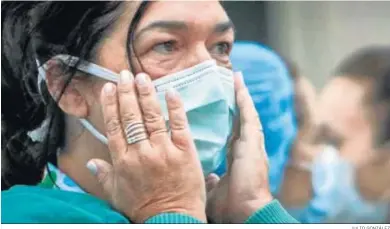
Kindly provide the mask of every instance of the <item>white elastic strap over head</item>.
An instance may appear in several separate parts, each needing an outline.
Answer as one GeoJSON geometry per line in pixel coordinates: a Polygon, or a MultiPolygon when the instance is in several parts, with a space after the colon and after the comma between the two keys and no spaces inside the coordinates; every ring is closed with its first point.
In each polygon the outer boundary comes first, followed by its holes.
{"type": "MultiPolygon", "coordinates": [[[[77,69],[86,73],[94,75],[106,80],[114,82],[118,82],[119,75],[114,72],[104,68],[98,65],[84,61],[80,61],[79,57],[75,57],[68,55],[57,55],[52,59],[58,59],[65,64],[70,67],[76,67],[77,63],[77,69]]],[[[47,131],[49,119],[45,119],[41,126],[34,130],[27,133],[33,141],[42,142],[43,140],[43,136],[47,131]]],[[[107,138],[96,129],[88,120],[84,119],[79,119],[80,123],[89,131],[100,141],[105,144],[109,144],[107,138]]],[[[47,65],[46,63],[42,65],[40,63],[36,58],[36,62],[38,69],[38,77],[37,82],[38,90],[41,96],[43,96],[41,85],[42,81],[46,81],[46,73],[47,65]]]]}

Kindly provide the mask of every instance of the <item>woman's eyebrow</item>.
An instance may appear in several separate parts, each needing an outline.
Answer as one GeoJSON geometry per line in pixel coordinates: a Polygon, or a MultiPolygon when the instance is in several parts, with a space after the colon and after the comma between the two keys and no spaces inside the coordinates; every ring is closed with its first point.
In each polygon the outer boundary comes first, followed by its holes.
{"type": "Polygon", "coordinates": [[[337,133],[327,124],[323,123],[324,124],[320,124],[317,128],[317,132],[314,138],[314,143],[324,143],[324,142],[332,144],[337,147],[339,147],[341,143],[345,140],[343,136],[337,133]]]}
{"type": "Polygon", "coordinates": [[[141,36],[142,36],[142,34],[150,30],[156,29],[175,30],[187,30],[188,28],[188,27],[185,22],[181,21],[155,21],[153,22],[152,22],[143,28],[137,33],[136,38],[136,39],[141,36]]]}
{"type": "Polygon", "coordinates": [[[235,33],[235,27],[232,21],[230,20],[227,21],[218,23],[217,23],[214,28],[213,33],[224,33],[229,30],[232,29],[235,33]]]}
{"type": "MultiPolygon", "coordinates": [[[[137,34],[135,38],[135,40],[136,40],[146,32],[150,30],[156,29],[175,30],[187,30],[188,26],[185,22],[181,21],[154,21],[149,24],[140,30],[137,34]]],[[[227,21],[218,23],[214,26],[213,33],[224,33],[229,30],[235,28],[233,22],[230,20],[227,21]]]]}

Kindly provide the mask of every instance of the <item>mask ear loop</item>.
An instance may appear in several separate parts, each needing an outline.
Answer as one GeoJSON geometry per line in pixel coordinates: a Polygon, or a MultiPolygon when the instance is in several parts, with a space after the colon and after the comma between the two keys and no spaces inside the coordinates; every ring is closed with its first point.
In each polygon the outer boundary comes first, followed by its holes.
{"type": "MultiPolygon", "coordinates": [[[[50,119],[46,118],[41,125],[41,126],[34,130],[27,132],[27,134],[31,139],[34,142],[40,142],[42,143],[44,141],[43,136],[48,130],[50,126],[50,119]]],[[[46,73],[45,69],[48,68],[46,64],[41,65],[37,57],[36,60],[35,58],[38,72],[37,83],[37,88],[40,95],[44,104],[47,105],[48,102],[46,101],[44,96],[42,92],[41,86],[43,81],[46,83],[46,73]]],[[[51,171],[49,167],[49,164],[45,164],[45,171],[50,180],[57,189],[60,189],[52,175],[51,171]]],[[[60,150],[58,147],[56,154],[58,156],[60,150]]]]}
{"type": "MultiPolygon", "coordinates": [[[[57,59],[61,61],[65,64],[70,67],[75,67],[78,62],[77,69],[84,72],[100,78],[105,80],[117,83],[119,76],[118,74],[108,69],[106,69],[98,65],[84,61],[80,61],[78,57],[67,55],[58,55],[52,58],[57,59]]],[[[106,137],[97,130],[88,120],[84,119],[78,119],[83,126],[85,128],[95,136],[98,140],[107,145],[108,141],[106,137]]],[[[38,77],[38,88],[42,97],[43,95],[40,86],[42,81],[46,81],[46,74],[45,69],[48,65],[39,66],[39,61],[37,60],[39,74],[38,77]]]]}

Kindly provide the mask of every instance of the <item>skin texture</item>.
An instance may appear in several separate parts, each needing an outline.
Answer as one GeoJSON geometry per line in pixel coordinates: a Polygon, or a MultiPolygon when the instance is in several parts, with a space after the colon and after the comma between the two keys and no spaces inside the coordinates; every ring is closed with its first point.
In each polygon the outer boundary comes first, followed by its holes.
{"type": "Polygon", "coordinates": [[[121,81],[116,88],[114,84],[108,82],[104,87],[101,99],[103,106],[103,111],[112,164],[100,159],[95,159],[89,162],[88,167],[97,169],[96,175],[99,181],[113,206],[137,223],[141,223],[150,217],[163,212],[178,212],[191,215],[205,222],[206,218],[204,209],[206,200],[205,185],[199,158],[190,131],[184,107],[177,92],[173,90],[168,91],[166,98],[170,122],[171,137],[168,133],[154,87],[148,75],[142,73],[138,75],[134,84],[134,78],[130,72],[124,70],[121,74],[121,81]],[[125,137],[123,128],[134,122],[143,122],[150,138],[132,144],[128,144],[125,137]]]}
{"type": "MultiPolygon", "coordinates": [[[[168,74],[181,70],[210,59],[215,59],[219,65],[231,68],[229,57],[230,47],[234,39],[234,32],[232,26],[217,26],[226,24],[231,25],[228,17],[219,2],[215,1],[199,2],[166,2],[162,1],[152,3],[146,11],[137,28],[134,46],[138,59],[132,54],[131,58],[135,67],[132,72],[138,73],[142,71],[148,74],[152,80],[156,79],[168,74]],[[147,30],[143,30],[157,21],[176,21],[170,25],[147,30]]],[[[92,157],[111,162],[107,147],[79,125],[78,118],[84,118],[90,121],[101,133],[105,133],[101,104],[99,100],[104,81],[93,77],[85,78],[82,74],[74,78],[61,98],[59,103],[60,107],[67,115],[67,126],[66,147],[58,159],[59,168],[67,174],[87,191],[102,198],[107,198],[97,181],[91,176],[84,166],[92,157]]],[[[124,12],[117,22],[111,34],[101,41],[95,60],[96,63],[115,72],[119,72],[124,69],[129,69],[128,58],[126,54],[126,39],[129,25],[139,2],[126,2],[124,12]]],[[[52,62],[47,74],[49,90],[54,97],[63,84],[63,78],[55,62],[52,62]]]]}

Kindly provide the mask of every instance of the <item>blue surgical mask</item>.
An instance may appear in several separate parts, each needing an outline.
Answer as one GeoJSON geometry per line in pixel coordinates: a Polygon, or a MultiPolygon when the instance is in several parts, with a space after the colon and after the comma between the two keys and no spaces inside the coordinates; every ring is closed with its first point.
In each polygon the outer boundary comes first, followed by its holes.
{"type": "Polygon", "coordinates": [[[312,168],[313,198],[306,209],[302,210],[300,216],[296,217],[304,223],[385,223],[389,212],[389,203],[381,201],[375,202],[371,202],[364,199],[360,194],[355,185],[356,184],[355,173],[356,169],[351,163],[341,157],[338,151],[333,146],[327,146],[322,153],[320,153],[313,163],[312,168]]]}
{"type": "MultiPolygon", "coordinates": [[[[223,161],[225,156],[225,148],[232,131],[233,123],[233,118],[235,114],[235,97],[233,73],[231,70],[218,66],[214,60],[209,60],[184,70],[160,78],[153,81],[161,107],[163,115],[168,125],[169,121],[165,97],[166,90],[170,88],[175,88],[181,96],[188,119],[191,132],[201,161],[204,174],[206,175],[214,171],[223,161]]],[[[87,62],[81,62],[77,67],[79,70],[108,81],[118,82],[119,74],[95,64],[87,62]]],[[[107,138],[102,134],[87,120],[81,118],[82,125],[93,135],[102,142],[107,144],[107,138]]],[[[60,55],[53,58],[63,61],[68,66],[75,66],[80,59],[66,55],[60,55]]],[[[41,79],[44,79],[44,72],[41,67],[40,72],[41,79]]]]}

